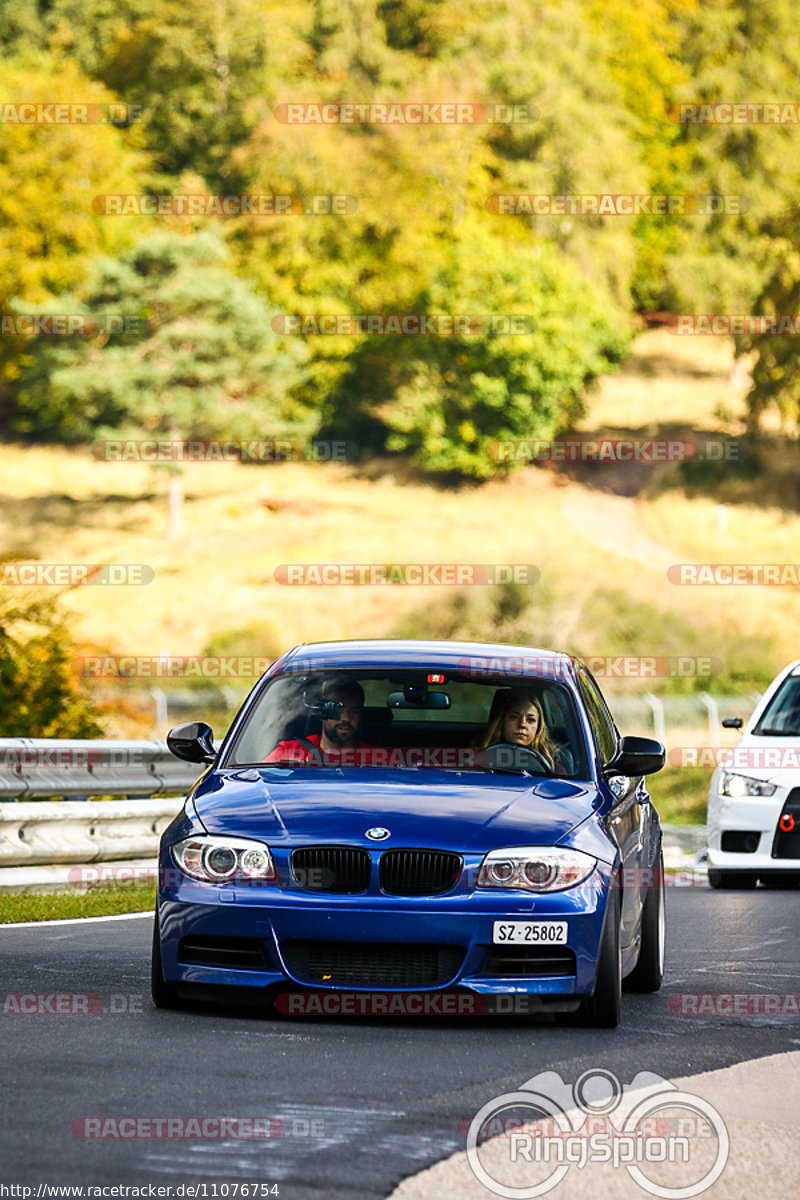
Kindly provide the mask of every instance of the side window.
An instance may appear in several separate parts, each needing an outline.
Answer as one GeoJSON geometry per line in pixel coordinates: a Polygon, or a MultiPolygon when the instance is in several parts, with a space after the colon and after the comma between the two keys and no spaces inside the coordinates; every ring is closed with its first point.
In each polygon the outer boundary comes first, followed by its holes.
{"type": "Polygon", "coordinates": [[[616,750],[617,737],[613,720],[596,685],[587,672],[581,670],[579,674],[579,688],[586,707],[587,713],[601,759],[605,763],[611,760],[616,750]]]}

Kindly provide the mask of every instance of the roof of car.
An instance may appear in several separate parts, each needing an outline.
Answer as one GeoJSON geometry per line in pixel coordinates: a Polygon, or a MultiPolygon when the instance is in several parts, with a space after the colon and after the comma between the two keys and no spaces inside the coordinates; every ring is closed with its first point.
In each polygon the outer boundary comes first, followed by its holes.
{"type": "Polygon", "coordinates": [[[518,675],[545,673],[573,675],[577,661],[571,656],[560,652],[532,647],[493,643],[483,643],[462,641],[377,639],[306,643],[296,646],[275,664],[278,670],[296,669],[302,666],[321,668],[329,667],[372,668],[387,666],[400,666],[466,671],[472,668],[485,669],[487,675],[518,675]],[[531,669],[533,659],[539,669],[531,669]]]}

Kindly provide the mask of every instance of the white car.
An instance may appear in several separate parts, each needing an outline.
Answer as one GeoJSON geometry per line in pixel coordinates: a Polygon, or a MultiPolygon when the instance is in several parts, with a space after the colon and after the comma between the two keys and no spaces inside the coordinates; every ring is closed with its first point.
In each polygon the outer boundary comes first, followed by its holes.
{"type": "MultiPolygon", "coordinates": [[[[800,886],[800,658],[786,666],[769,686],[746,725],[741,738],[712,776],[708,805],[708,881],[712,888],[753,888],[759,879],[766,886],[800,886]]],[[[723,720],[725,727],[742,728],[741,718],[723,720]]]]}

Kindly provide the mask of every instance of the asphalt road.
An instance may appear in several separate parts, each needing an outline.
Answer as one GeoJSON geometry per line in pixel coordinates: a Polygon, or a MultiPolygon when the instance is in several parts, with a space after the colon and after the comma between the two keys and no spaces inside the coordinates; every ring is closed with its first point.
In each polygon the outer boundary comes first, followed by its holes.
{"type": "Polygon", "coordinates": [[[800,1047],[800,1016],[683,1016],[675,996],[680,993],[793,993],[800,990],[800,906],[798,892],[723,893],[696,888],[668,890],[668,950],[666,986],[655,996],[624,995],[622,1026],[613,1032],[560,1027],[553,1018],[289,1019],[208,1008],[176,1013],[154,1010],[149,998],[150,918],[0,929],[0,989],[4,994],[0,1033],[0,1184],[171,1184],[206,1182],[210,1200],[224,1183],[276,1184],[282,1200],[319,1200],[323,1197],[384,1198],[399,1180],[464,1147],[464,1128],[489,1098],[512,1089],[540,1070],[552,1069],[571,1082],[590,1067],[610,1068],[624,1084],[645,1069],[670,1079],[800,1047]],[[85,1118],[265,1117],[281,1120],[281,1135],[264,1139],[90,1138],[78,1136],[85,1118]],[[69,1003],[80,1011],[16,1013],[17,995],[45,996],[38,1007],[57,1006],[54,994],[96,997],[69,1003]]]}

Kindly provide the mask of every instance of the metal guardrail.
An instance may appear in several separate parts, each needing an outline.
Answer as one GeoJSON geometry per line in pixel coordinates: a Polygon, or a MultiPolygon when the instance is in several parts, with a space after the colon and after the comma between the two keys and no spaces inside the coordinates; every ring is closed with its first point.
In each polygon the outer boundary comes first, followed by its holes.
{"type": "MultiPolygon", "coordinates": [[[[181,807],[181,795],[193,785],[202,768],[176,760],[161,741],[37,739],[0,739],[0,891],[84,886],[94,877],[86,864],[138,862],[137,873],[152,872],[159,837],[181,807]],[[93,797],[126,797],[97,803],[85,803],[93,797]]],[[[667,826],[663,831],[672,867],[693,862],[705,842],[705,828],[667,826]]]]}
{"type": "Polygon", "coordinates": [[[136,797],[146,798],[164,794],[185,792],[197,778],[203,768],[176,759],[162,741],[0,738],[0,801],[18,801],[54,797],[85,799],[95,796],[136,797]]]}
{"type": "Polygon", "coordinates": [[[181,798],[200,775],[202,767],[177,760],[161,741],[0,738],[0,890],[41,885],[58,864],[84,864],[136,859],[155,855],[160,835],[181,808],[181,798]],[[115,797],[96,803],[89,802],[94,797],[115,797]]]}

